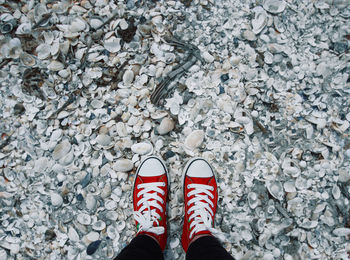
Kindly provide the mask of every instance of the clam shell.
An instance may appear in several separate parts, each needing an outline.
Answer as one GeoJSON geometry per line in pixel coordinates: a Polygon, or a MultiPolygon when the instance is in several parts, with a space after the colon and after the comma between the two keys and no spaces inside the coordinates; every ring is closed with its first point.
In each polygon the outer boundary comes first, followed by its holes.
{"type": "Polygon", "coordinates": [[[275,198],[279,200],[283,200],[284,195],[283,191],[283,187],[282,184],[278,181],[270,181],[266,183],[266,186],[270,194],[275,198]]]}
{"type": "Polygon", "coordinates": [[[55,148],[52,155],[54,160],[59,160],[61,159],[69,153],[71,149],[71,145],[69,141],[65,140],[63,141],[55,147],[55,148]]]}
{"type": "Polygon", "coordinates": [[[151,144],[149,143],[144,142],[142,143],[137,143],[132,145],[131,148],[132,151],[137,154],[143,155],[150,154],[152,152],[153,148],[151,144]]]}
{"type": "Polygon", "coordinates": [[[203,130],[195,130],[188,135],[185,140],[185,147],[190,150],[193,150],[199,147],[202,143],[205,135],[203,130]]]}
{"type": "Polygon", "coordinates": [[[284,11],[286,6],[286,2],[283,0],[265,0],[263,6],[264,9],[269,12],[275,14],[280,13],[284,11]]]}
{"type": "Polygon", "coordinates": [[[104,48],[110,52],[113,53],[115,53],[119,51],[121,47],[120,43],[120,39],[113,36],[109,38],[104,41],[104,48]]]}
{"type": "Polygon", "coordinates": [[[31,55],[25,52],[22,52],[20,55],[20,59],[23,65],[30,67],[34,66],[36,63],[36,62],[35,58],[31,55]]]}
{"type": "Polygon", "coordinates": [[[127,172],[133,169],[134,166],[132,161],[127,159],[119,159],[114,163],[113,168],[114,170],[122,172],[127,172]]]}
{"type": "Polygon", "coordinates": [[[77,220],[80,224],[85,225],[90,225],[91,223],[91,219],[90,215],[89,215],[85,213],[81,213],[77,215],[77,220]]]}
{"type": "Polygon", "coordinates": [[[255,14],[255,16],[253,20],[252,21],[252,25],[253,31],[255,34],[259,34],[265,27],[267,23],[267,14],[265,10],[261,7],[260,6],[256,7],[252,10],[255,14]]]}

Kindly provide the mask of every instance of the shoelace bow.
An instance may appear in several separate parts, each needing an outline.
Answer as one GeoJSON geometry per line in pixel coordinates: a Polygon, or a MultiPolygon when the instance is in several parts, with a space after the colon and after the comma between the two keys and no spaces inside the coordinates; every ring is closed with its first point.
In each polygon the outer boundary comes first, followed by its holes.
{"type": "Polygon", "coordinates": [[[195,196],[187,202],[187,206],[191,205],[188,210],[189,218],[189,223],[193,219],[192,223],[190,225],[190,230],[191,230],[189,238],[191,239],[197,232],[208,230],[220,240],[225,242],[225,235],[220,231],[214,228],[213,227],[213,219],[214,213],[211,207],[214,207],[213,202],[210,200],[214,198],[214,195],[210,192],[214,190],[212,186],[201,184],[189,184],[188,187],[189,189],[193,189],[192,191],[188,192],[187,197],[195,196]]]}
{"type": "Polygon", "coordinates": [[[134,216],[135,220],[139,223],[139,227],[138,231],[144,231],[152,233],[159,235],[163,234],[165,231],[164,227],[160,226],[156,226],[154,224],[158,225],[161,217],[156,211],[157,208],[163,213],[163,209],[159,202],[163,205],[164,201],[157,193],[164,195],[164,191],[158,187],[164,187],[166,183],[162,182],[154,182],[152,183],[146,183],[137,185],[137,189],[143,189],[138,192],[137,197],[144,196],[137,202],[137,207],[142,204],[141,208],[137,211],[134,211],[134,216]],[[153,209],[150,208],[153,207],[153,209]]]}

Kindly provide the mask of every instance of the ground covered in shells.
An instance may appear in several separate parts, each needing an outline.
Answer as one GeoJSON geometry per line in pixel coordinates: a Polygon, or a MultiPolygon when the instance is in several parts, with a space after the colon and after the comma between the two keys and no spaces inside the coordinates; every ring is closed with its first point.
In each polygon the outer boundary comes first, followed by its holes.
{"type": "Polygon", "coordinates": [[[152,154],[162,156],[170,171],[169,238],[165,254],[168,259],[185,259],[180,241],[183,200],[181,185],[182,170],[186,161],[194,156],[201,156],[208,160],[216,171],[219,188],[219,203],[215,224],[225,235],[223,245],[237,259],[348,259],[350,251],[350,182],[350,82],[349,78],[350,12],[349,2],[345,0],[297,1],[290,0],[218,1],[211,0],[153,1],[132,0],[124,1],[91,0],[73,1],[10,1],[0,0],[0,134],[0,259],[112,259],[132,239],[136,232],[132,215],[132,187],[136,169],[143,157],[152,154]],[[167,81],[158,102],[151,102],[151,95],[158,85],[167,81]],[[174,46],[164,39],[176,39],[185,46],[174,46]],[[181,75],[167,76],[177,69],[181,75]]]}

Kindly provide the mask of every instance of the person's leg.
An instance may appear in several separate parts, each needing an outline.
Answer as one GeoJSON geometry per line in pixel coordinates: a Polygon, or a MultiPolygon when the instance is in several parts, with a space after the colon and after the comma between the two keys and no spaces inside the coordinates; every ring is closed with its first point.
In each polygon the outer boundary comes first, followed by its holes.
{"type": "Polygon", "coordinates": [[[115,259],[117,260],[136,259],[163,259],[162,251],[165,249],[167,238],[166,211],[166,204],[168,189],[168,172],[162,160],[154,156],[151,156],[142,161],[137,170],[135,180],[133,192],[133,202],[134,216],[136,224],[137,234],[135,238],[131,241],[129,245],[125,247],[115,259]]]}
{"type": "Polygon", "coordinates": [[[225,250],[217,239],[213,236],[209,235],[210,236],[204,236],[197,239],[190,244],[186,255],[186,260],[214,260],[218,259],[223,260],[233,260],[234,258],[225,250]]]}
{"type": "Polygon", "coordinates": [[[185,215],[181,240],[183,248],[187,252],[186,259],[203,259],[207,260],[226,259],[233,259],[214,236],[220,232],[214,228],[214,220],[217,208],[218,192],[214,171],[213,170],[207,161],[201,158],[196,158],[189,161],[184,169],[183,186],[184,193],[185,215]]]}
{"type": "Polygon", "coordinates": [[[134,259],[151,260],[164,260],[163,254],[161,249],[158,243],[152,238],[146,235],[138,235],[132,240],[128,246],[126,246],[114,260],[130,260],[134,259]]]}

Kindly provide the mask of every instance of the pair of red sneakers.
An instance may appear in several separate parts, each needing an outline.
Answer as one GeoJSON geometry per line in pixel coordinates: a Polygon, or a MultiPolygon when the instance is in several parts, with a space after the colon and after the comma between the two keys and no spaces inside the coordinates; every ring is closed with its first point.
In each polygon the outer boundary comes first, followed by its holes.
{"type": "MultiPolygon", "coordinates": [[[[137,230],[137,234],[146,234],[155,238],[163,251],[165,249],[167,238],[166,205],[168,190],[168,172],[165,165],[162,160],[155,156],[151,156],[142,161],[137,170],[133,193],[133,198],[134,214],[137,230]]],[[[211,167],[206,160],[199,158],[194,158],[188,162],[184,170],[183,183],[185,210],[185,214],[181,242],[186,253],[190,243],[196,236],[204,234],[210,235],[215,232],[214,225],[214,219],[216,211],[218,198],[217,185],[214,173],[211,167]]]]}

